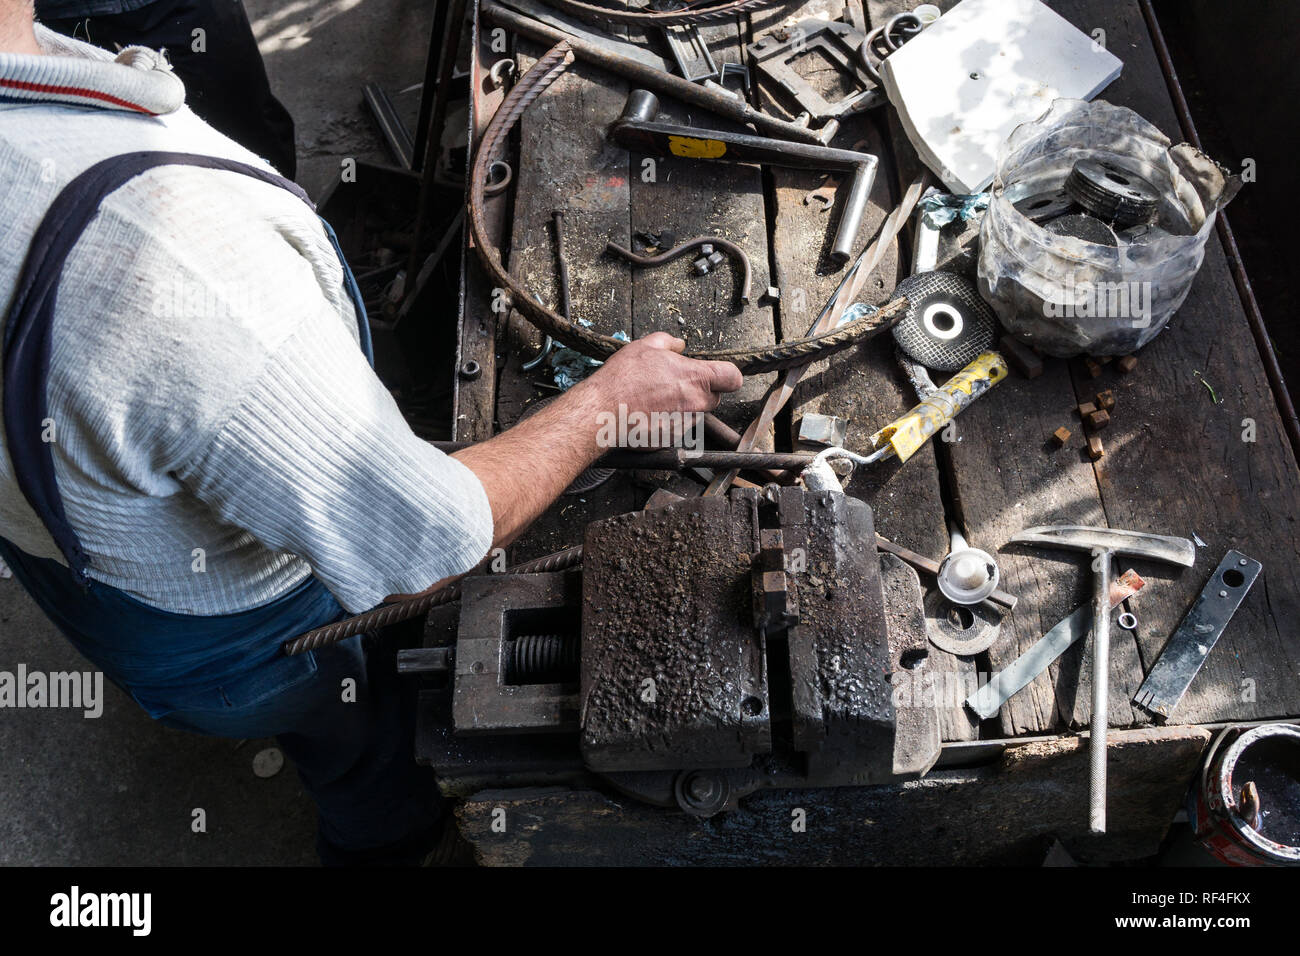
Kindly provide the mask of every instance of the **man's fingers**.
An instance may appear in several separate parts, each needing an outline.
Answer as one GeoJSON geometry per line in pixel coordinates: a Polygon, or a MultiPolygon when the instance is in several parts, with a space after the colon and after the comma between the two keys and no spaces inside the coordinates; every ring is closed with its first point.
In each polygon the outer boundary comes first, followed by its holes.
{"type": "Polygon", "coordinates": [[[666,332],[659,331],[650,334],[638,340],[648,347],[682,353],[685,349],[685,341],[666,332]]]}
{"type": "Polygon", "coordinates": [[[737,366],[729,362],[723,361],[707,361],[710,381],[710,389],[715,392],[734,392],[741,388],[744,378],[737,366]]]}

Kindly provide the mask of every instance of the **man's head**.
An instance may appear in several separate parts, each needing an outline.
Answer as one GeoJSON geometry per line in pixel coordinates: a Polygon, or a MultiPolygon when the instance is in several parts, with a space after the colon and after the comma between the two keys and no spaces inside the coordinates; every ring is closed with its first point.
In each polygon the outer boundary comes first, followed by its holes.
{"type": "Polygon", "coordinates": [[[33,0],[0,0],[0,53],[38,54],[42,52],[36,40],[33,27],[34,17],[33,0]]]}

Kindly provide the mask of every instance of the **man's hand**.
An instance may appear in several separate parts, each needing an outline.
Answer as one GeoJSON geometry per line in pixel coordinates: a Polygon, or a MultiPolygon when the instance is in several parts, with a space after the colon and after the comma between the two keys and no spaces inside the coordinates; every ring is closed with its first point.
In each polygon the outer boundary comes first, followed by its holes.
{"type": "Polygon", "coordinates": [[[716,408],[723,394],[736,391],[743,384],[743,377],[736,366],[728,362],[695,360],[682,356],[685,342],[664,332],[656,332],[623,346],[586,381],[601,393],[604,410],[614,410],[622,403],[631,412],[706,412],[716,408]]]}

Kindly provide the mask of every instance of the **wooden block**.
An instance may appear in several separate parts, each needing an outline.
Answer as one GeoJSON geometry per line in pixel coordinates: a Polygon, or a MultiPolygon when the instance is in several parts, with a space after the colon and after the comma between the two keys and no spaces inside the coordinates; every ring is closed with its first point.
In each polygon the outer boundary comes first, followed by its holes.
{"type": "Polygon", "coordinates": [[[1086,423],[1088,427],[1095,431],[1106,427],[1110,422],[1110,417],[1108,412],[1103,409],[1099,409],[1086,416],[1086,423]]]}
{"type": "Polygon", "coordinates": [[[1092,378],[1096,378],[1101,374],[1102,368],[1098,362],[1090,358],[1083,359],[1083,365],[1088,374],[1092,378]]]}
{"type": "Polygon", "coordinates": [[[1040,357],[1024,344],[1009,336],[1002,336],[999,345],[999,349],[1009,365],[1013,368],[1022,376],[1028,379],[1036,378],[1043,373],[1043,363],[1040,357]]]}
{"type": "Polygon", "coordinates": [[[1071,431],[1067,428],[1063,426],[1055,430],[1052,435],[1052,438],[1057,447],[1063,447],[1068,441],[1071,435],[1071,431]]]}
{"type": "Polygon", "coordinates": [[[1097,408],[1110,412],[1114,409],[1116,400],[1113,390],[1108,389],[1098,393],[1095,397],[1094,403],[1097,408]]]}
{"type": "Polygon", "coordinates": [[[1086,418],[1097,410],[1097,406],[1092,403],[1086,402],[1080,404],[1078,407],[1078,412],[1081,418],[1086,420],[1086,418]]]}
{"type": "Polygon", "coordinates": [[[1126,374],[1132,371],[1138,365],[1138,360],[1136,356],[1132,355],[1125,355],[1116,360],[1115,364],[1122,373],[1126,374]]]}
{"type": "Polygon", "coordinates": [[[1088,454],[1091,460],[1096,461],[1103,457],[1104,451],[1100,437],[1094,434],[1087,437],[1087,446],[1088,454]]]}

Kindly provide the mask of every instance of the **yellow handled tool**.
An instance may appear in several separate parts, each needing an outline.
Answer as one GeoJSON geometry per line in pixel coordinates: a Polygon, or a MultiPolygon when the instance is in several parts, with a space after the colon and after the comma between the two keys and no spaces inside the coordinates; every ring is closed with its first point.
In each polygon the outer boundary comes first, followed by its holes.
{"type": "Polygon", "coordinates": [[[974,400],[1008,376],[1008,367],[1002,355],[994,350],[982,353],[902,417],[887,425],[872,436],[871,444],[875,453],[870,456],[872,460],[881,460],[893,453],[904,463],[934,435],[974,400]]]}

